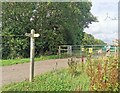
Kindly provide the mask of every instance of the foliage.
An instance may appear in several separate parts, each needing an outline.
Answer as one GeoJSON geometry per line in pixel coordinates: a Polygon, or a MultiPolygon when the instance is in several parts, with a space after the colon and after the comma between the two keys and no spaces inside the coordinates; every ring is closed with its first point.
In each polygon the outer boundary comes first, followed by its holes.
{"type": "Polygon", "coordinates": [[[71,74],[71,76],[75,76],[77,73],[77,61],[73,58],[69,59],[68,60],[69,71],[71,74]]]}
{"type": "Polygon", "coordinates": [[[88,63],[88,67],[87,70],[86,70],[90,78],[90,90],[93,91],[117,91],[119,90],[118,77],[118,59],[117,57],[109,56],[110,57],[105,57],[101,58],[103,57],[97,59],[93,59],[89,58],[87,62],[88,63]]]}
{"type": "Polygon", "coordinates": [[[82,40],[82,45],[105,45],[107,43],[105,43],[101,40],[94,38],[95,37],[90,34],[85,33],[84,36],[84,38],[82,40]]]}
{"type": "Polygon", "coordinates": [[[90,10],[92,6],[91,2],[71,2],[67,3],[50,2],[23,2],[25,3],[19,2],[3,2],[2,9],[2,30],[3,39],[2,37],[3,42],[2,47],[3,55],[3,59],[16,58],[24,58],[29,57],[29,50],[30,52],[29,43],[29,37],[25,37],[25,33],[30,33],[30,29],[35,29],[36,33],[40,33],[40,37],[36,38],[36,44],[35,42],[36,48],[36,53],[35,51],[36,56],[38,56],[42,54],[48,54],[46,55],[52,54],[56,54],[58,46],[58,45],[65,44],[79,44],[83,43],[81,42],[84,36],[83,30],[92,22],[96,21],[96,18],[91,14],[90,10]]]}

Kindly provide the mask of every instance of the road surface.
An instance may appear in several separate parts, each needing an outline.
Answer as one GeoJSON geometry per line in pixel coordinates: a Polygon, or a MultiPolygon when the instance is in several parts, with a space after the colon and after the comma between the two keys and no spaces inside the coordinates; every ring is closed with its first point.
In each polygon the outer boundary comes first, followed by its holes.
{"type": "MultiPolygon", "coordinates": [[[[11,83],[25,81],[23,80],[29,79],[29,63],[22,63],[24,64],[19,64],[8,66],[3,66],[2,69],[2,85],[10,84],[11,83]]],[[[57,69],[64,68],[68,66],[67,63],[68,59],[50,59],[52,60],[48,60],[37,62],[35,62],[35,76],[38,75],[39,75],[46,72],[51,71],[56,68],[57,69]]]]}

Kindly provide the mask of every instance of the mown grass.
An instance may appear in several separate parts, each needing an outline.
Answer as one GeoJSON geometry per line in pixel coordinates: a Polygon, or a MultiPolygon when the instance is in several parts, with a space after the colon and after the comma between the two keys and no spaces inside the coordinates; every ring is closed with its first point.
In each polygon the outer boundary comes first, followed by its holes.
{"type": "Polygon", "coordinates": [[[77,91],[79,88],[79,90],[81,89],[85,91],[88,91],[89,89],[89,79],[87,75],[88,74],[82,73],[81,73],[78,75],[74,77],[71,76],[68,70],[69,69],[61,69],[63,70],[49,72],[45,74],[43,74],[34,78],[34,82],[25,81],[23,82],[10,84],[5,86],[3,86],[2,91],[77,91]]]}
{"type": "MultiPolygon", "coordinates": [[[[30,62],[30,59],[28,58],[24,58],[22,59],[14,59],[4,60],[0,61],[2,62],[0,65],[1,66],[6,66],[10,65],[19,64],[30,62]]],[[[42,56],[38,58],[35,58],[35,60],[36,62],[44,60],[55,59],[59,58],[59,56],[57,55],[51,55],[49,56],[42,56]]]]}

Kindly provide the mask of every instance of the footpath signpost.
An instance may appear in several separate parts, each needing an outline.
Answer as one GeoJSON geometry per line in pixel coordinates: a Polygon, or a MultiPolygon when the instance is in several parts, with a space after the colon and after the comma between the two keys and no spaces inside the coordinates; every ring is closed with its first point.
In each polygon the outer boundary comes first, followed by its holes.
{"type": "Polygon", "coordinates": [[[34,59],[35,45],[35,37],[39,37],[39,34],[35,34],[35,30],[33,29],[32,28],[31,33],[26,33],[25,35],[30,37],[30,72],[29,81],[32,82],[34,75],[34,59]]]}

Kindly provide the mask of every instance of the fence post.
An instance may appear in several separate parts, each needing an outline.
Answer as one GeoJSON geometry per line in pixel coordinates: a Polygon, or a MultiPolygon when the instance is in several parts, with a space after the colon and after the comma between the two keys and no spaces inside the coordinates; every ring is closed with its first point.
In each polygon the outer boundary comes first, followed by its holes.
{"type": "Polygon", "coordinates": [[[72,46],[69,46],[69,51],[71,57],[72,55],[72,46]]]}
{"type": "Polygon", "coordinates": [[[69,55],[69,44],[67,47],[67,55],[69,55]]]}
{"type": "Polygon", "coordinates": [[[72,56],[72,46],[68,45],[67,48],[67,54],[71,56],[72,56]]]}
{"type": "Polygon", "coordinates": [[[61,46],[59,46],[58,53],[58,54],[60,60],[61,50],[61,46]]]}

